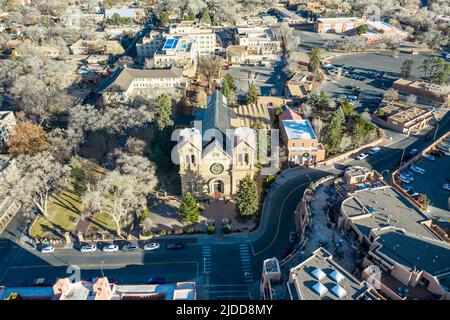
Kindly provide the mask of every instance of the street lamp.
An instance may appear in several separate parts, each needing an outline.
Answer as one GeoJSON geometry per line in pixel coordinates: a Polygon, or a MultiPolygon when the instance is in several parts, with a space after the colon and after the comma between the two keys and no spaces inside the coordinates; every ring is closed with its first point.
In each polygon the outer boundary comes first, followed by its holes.
{"type": "Polygon", "coordinates": [[[433,141],[435,141],[436,137],[439,127],[439,123],[437,123],[436,129],[433,137],[433,141]]]}

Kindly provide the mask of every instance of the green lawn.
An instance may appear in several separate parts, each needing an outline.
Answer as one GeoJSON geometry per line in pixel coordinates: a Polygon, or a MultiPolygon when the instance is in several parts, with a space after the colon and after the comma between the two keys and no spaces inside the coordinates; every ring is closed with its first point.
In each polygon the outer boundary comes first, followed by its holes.
{"type": "Polygon", "coordinates": [[[69,188],[68,190],[60,191],[51,196],[48,208],[48,220],[42,216],[39,216],[30,231],[30,235],[35,238],[40,238],[45,237],[47,232],[55,231],[62,234],[66,231],[73,232],[75,231],[76,223],[80,217],[79,207],[80,209],[79,197],[72,192],[69,188]]]}
{"type": "MultiPolygon", "coordinates": [[[[76,228],[76,224],[81,217],[80,213],[81,205],[79,196],[75,194],[71,183],[64,188],[56,192],[51,197],[48,206],[48,217],[47,219],[42,216],[39,216],[30,231],[30,235],[34,238],[40,238],[47,237],[49,233],[59,234],[61,237],[66,231],[74,233],[76,228]]],[[[109,216],[105,214],[98,214],[91,218],[93,222],[89,227],[89,231],[96,227],[100,229],[115,230],[115,224],[109,216]]],[[[103,170],[99,168],[97,173],[101,174],[103,170]]]]}

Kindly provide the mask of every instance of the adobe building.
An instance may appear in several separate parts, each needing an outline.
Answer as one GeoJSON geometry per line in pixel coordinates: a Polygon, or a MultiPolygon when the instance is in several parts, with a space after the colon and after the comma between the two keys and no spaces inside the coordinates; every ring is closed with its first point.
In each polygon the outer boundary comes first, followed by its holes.
{"type": "Polygon", "coordinates": [[[435,108],[423,108],[411,105],[398,101],[389,101],[382,107],[375,112],[374,115],[375,120],[380,124],[395,131],[409,135],[411,134],[418,133],[435,120],[435,108]]]}
{"type": "Polygon", "coordinates": [[[279,123],[282,139],[284,144],[288,150],[288,161],[294,164],[307,165],[314,165],[319,162],[325,160],[325,150],[322,144],[318,142],[318,139],[309,121],[300,118],[302,117],[290,109],[288,109],[279,116],[279,123]]]}

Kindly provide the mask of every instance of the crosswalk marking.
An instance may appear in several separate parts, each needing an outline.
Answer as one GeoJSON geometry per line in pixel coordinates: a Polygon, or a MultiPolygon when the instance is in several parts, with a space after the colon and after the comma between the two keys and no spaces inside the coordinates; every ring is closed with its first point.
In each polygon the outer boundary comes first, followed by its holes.
{"type": "Polygon", "coordinates": [[[247,244],[240,244],[239,246],[241,261],[242,270],[244,274],[244,281],[247,283],[255,282],[254,281],[252,269],[251,260],[249,249],[247,244]]]}
{"type": "Polygon", "coordinates": [[[211,247],[209,246],[203,246],[202,248],[203,262],[202,260],[203,265],[203,269],[202,269],[204,273],[211,273],[212,264],[211,261],[211,247]]]}

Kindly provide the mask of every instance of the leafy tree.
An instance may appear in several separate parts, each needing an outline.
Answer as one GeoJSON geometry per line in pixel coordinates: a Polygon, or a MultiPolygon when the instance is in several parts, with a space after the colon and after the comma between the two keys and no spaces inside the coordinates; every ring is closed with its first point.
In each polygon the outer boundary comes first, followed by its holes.
{"type": "Polygon", "coordinates": [[[329,107],[329,98],[327,94],[323,91],[322,91],[318,94],[315,92],[312,93],[308,99],[306,103],[311,106],[315,109],[317,110],[321,110],[321,111],[329,107]]]}
{"type": "Polygon", "coordinates": [[[364,34],[368,32],[367,26],[365,25],[361,25],[359,26],[358,26],[356,30],[358,35],[360,35],[364,34]]]}
{"type": "Polygon", "coordinates": [[[171,117],[172,113],[172,105],[170,97],[166,94],[161,94],[157,99],[155,106],[156,121],[159,129],[161,130],[168,126],[174,125],[173,124],[173,122],[170,117],[171,117]]]}
{"type": "Polygon", "coordinates": [[[182,200],[180,204],[179,211],[182,217],[183,223],[188,224],[192,224],[197,222],[199,217],[199,210],[196,199],[188,192],[183,195],[183,196],[182,200]]]}
{"type": "Polygon", "coordinates": [[[238,189],[236,195],[236,212],[238,216],[243,217],[247,217],[252,216],[256,213],[258,209],[259,199],[256,182],[252,179],[251,179],[250,175],[246,175],[238,184],[238,189]]]}
{"type": "Polygon", "coordinates": [[[310,52],[309,55],[310,59],[309,66],[310,71],[315,71],[319,70],[321,64],[322,58],[322,56],[321,49],[317,47],[313,47],[310,52]]]}
{"type": "Polygon", "coordinates": [[[410,76],[413,63],[414,62],[410,59],[406,59],[403,63],[403,64],[401,68],[400,75],[402,78],[407,78],[410,76]]]}
{"type": "Polygon", "coordinates": [[[249,88],[249,90],[246,97],[246,104],[253,104],[257,103],[258,97],[257,88],[255,84],[251,84],[249,88]]]}
{"type": "Polygon", "coordinates": [[[343,113],[346,118],[351,116],[355,114],[355,111],[354,106],[350,101],[346,100],[342,101],[340,101],[339,104],[340,108],[342,108],[343,113]]]}
{"type": "Polygon", "coordinates": [[[165,11],[164,11],[159,14],[159,18],[160,24],[164,27],[165,27],[169,26],[170,22],[170,18],[168,13],[165,11]]]}
{"type": "Polygon", "coordinates": [[[22,154],[27,155],[34,155],[46,149],[47,145],[45,134],[45,132],[41,126],[28,122],[22,122],[15,127],[13,132],[10,136],[8,140],[8,150],[10,154],[15,157],[22,154]]]}

